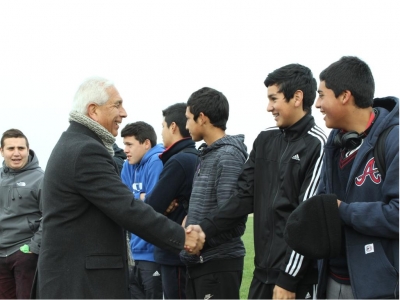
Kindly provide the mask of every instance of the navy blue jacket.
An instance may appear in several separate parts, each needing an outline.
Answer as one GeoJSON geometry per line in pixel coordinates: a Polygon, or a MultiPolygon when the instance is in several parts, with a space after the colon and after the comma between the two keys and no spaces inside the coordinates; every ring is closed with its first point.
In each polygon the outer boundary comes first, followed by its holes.
{"type": "MultiPolygon", "coordinates": [[[[399,268],[399,153],[399,106],[398,99],[393,97],[374,99],[374,106],[379,113],[367,136],[359,149],[350,172],[344,198],[339,208],[340,216],[344,224],[347,262],[353,294],[355,298],[398,298],[399,294],[398,280],[399,268]],[[385,148],[386,176],[383,181],[375,163],[373,150],[381,131],[397,123],[386,139],[385,148]]],[[[335,148],[333,141],[339,130],[332,130],[325,148],[325,154],[320,185],[318,189],[318,194],[324,194],[335,193],[332,182],[334,165],[332,165],[335,148]]],[[[317,298],[325,298],[328,273],[328,259],[319,260],[319,274],[317,298]]]]}
{"type": "MultiPolygon", "coordinates": [[[[179,206],[171,213],[167,217],[180,225],[187,213],[186,209],[191,195],[193,178],[197,167],[199,158],[196,154],[195,143],[191,138],[184,138],[171,146],[159,156],[164,165],[163,169],[156,184],[150,194],[146,195],[145,202],[153,207],[155,211],[163,214],[174,199],[179,199],[179,206]]],[[[184,265],[177,254],[155,247],[154,252],[154,258],[157,263],[169,265],[184,265]]]]}

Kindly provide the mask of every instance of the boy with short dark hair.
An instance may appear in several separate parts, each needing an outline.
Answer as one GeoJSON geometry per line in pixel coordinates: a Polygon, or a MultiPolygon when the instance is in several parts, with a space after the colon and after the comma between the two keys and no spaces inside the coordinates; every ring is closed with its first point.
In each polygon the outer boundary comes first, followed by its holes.
{"type": "Polygon", "coordinates": [[[274,117],[277,126],[269,128],[259,134],[255,141],[249,158],[245,163],[237,184],[237,192],[216,212],[207,216],[198,226],[192,226],[193,230],[204,230],[207,240],[216,234],[233,227],[245,214],[254,213],[255,270],[248,297],[250,299],[313,298],[314,285],[317,281],[317,271],[312,261],[292,250],[285,242],[283,234],[287,219],[291,213],[301,202],[314,195],[319,181],[319,177],[326,137],[322,130],[316,125],[310,110],[316,95],[316,82],[310,69],[298,64],[290,64],[269,73],[264,83],[268,90],[268,103],[267,110],[274,117]]]}
{"type": "MultiPolygon", "coordinates": [[[[162,133],[163,143],[166,150],[160,155],[160,159],[164,165],[158,181],[151,193],[146,195],[145,202],[153,207],[156,212],[165,213],[173,200],[177,201],[178,205],[173,212],[166,214],[168,218],[181,225],[187,213],[187,210],[192,189],[192,184],[195,171],[198,164],[198,152],[195,147],[195,144],[186,128],[186,103],[176,103],[163,110],[162,133]]],[[[154,253],[155,261],[160,264],[164,299],[186,299],[186,265],[180,260],[180,256],[170,251],[155,247],[154,253]]]]}
{"type": "MultiPolygon", "coordinates": [[[[127,157],[121,172],[121,178],[124,184],[126,184],[133,193],[136,199],[145,200],[146,194],[150,193],[157,182],[164,165],[158,157],[165,150],[162,146],[157,144],[157,137],[153,127],[145,122],[139,121],[137,122],[128,124],[122,129],[121,134],[125,146],[124,151],[127,157]]],[[[130,280],[131,294],[133,299],[163,299],[161,273],[159,264],[155,262],[154,255],[154,246],[137,236],[131,233],[130,246],[135,265],[130,272],[130,280]]]]}
{"type": "Polygon", "coordinates": [[[326,147],[319,194],[336,194],[340,218],[342,222],[342,250],[339,256],[320,260],[317,298],[337,298],[341,296],[348,299],[355,298],[399,298],[398,278],[399,260],[399,130],[399,105],[397,97],[390,97],[373,99],[375,88],[373,75],[368,65],[357,57],[345,56],[322,71],[320,77],[319,95],[316,105],[325,116],[326,127],[334,129],[330,133],[326,147]],[[378,138],[385,130],[391,130],[385,140],[384,161],[387,170],[384,178],[382,170],[378,170],[374,151],[378,138]]]}
{"type": "Polygon", "coordinates": [[[30,298],[42,237],[42,212],[41,183],[45,172],[40,167],[37,155],[29,146],[28,138],[19,129],[10,129],[2,133],[0,151],[4,160],[0,172],[0,299],[23,299],[30,298]]]}
{"type": "MultiPolygon", "coordinates": [[[[187,121],[186,126],[195,142],[203,140],[206,145],[200,153],[200,163],[195,174],[186,225],[197,224],[211,212],[228,201],[234,190],[241,168],[247,157],[246,148],[243,135],[230,136],[225,133],[226,125],[229,115],[229,106],[228,101],[222,93],[212,88],[202,88],[191,95],[187,103],[186,114],[187,121]]],[[[242,277],[245,248],[240,237],[244,232],[245,227],[244,222],[224,235],[218,236],[214,239],[208,239],[207,244],[199,256],[189,256],[181,251],[181,259],[187,264],[187,286],[186,290],[188,299],[239,299],[239,293],[242,277]]]]}

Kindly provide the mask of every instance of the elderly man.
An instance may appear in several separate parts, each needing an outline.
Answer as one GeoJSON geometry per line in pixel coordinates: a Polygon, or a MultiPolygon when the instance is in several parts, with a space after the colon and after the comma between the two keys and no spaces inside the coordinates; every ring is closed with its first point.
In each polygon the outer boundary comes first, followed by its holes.
{"type": "Polygon", "coordinates": [[[0,299],[24,299],[29,298],[37,263],[41,240],[42,228],[41,224],[40,185],[44,172],[40,167],[38,159],[34,151],[30,149],[27,137],[19,129],[9,129],[2,134],[0,152],[4,159],[3,166],[0,170],[0,299]]]}
{"type": "Polygon", "coordinates": [[[151,207],[141,201],[135,201],[133,194],[121,181],[116,164],[113,160],[113,146],[120,124],[127,114],[123,106],[123,101],[113,83],[103,78],[95,78],[87,79],[79,88],[75,96],[70,115],[70,126],[61,136],[49,159],[43,181],[43,240],[38,265],[38,273],[32,294],[39,298],[129,298],[128,281],[127,249],[124,228],[153,244],[176,253],[185,248],[196,254],[202,247],[204,240],[203,236],[187,234],[181,226],[154,211],[151,207]]]}

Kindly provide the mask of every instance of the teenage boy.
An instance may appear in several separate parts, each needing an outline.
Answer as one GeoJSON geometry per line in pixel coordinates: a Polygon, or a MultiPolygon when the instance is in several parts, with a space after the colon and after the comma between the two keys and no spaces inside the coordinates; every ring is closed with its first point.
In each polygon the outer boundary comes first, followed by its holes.
{"type": "MultiPolygon", "coordinates": [[[[195,147],[195,143],[191,138],[189,132],[186,128],[186,119],[185,115],[186,109],[186,103],[177,103],[163,110],[162,133],[163,143],[166,150],[159,156],[164,166],[157,183],[154,187],[151,193],[146,195],[145,202],[153,207],[157,212],[164,213],[168,208],[171,202],[176,199],[178,204],[174,211],[166,216],[181,225],[187,213],[187,210],[192,189],[192,184],[195,171],[198,164],[198,152],[195,147]]],[[[154,256],[156,263],[160,264],[162,281],[163,293],[165,299],[186,299],[186,267],[177,254],[155,247],[154,256]]]]}
{"type": "Polygon", "coordinates": [[[39,165],[38,156],[30,149],[27,137],[19,129],[9,129],[2,134],[0,151],[4,160],[0,172],[0,299],[25,299],[30,298],[30,294],[36,269],[41,242],[42,232],[42,222],[41,185],[44,173],[39,165]]]}
{"type": "MultiPolygon", "coordinates": [[[[144,122],[141,121],[128,124],[122,129],[121,134],[125,146],[124,151],[127,157],[122,169],[121,174],[122,181],[133,193],[136,199],[145,200],[147,193],[150,193],[157,182],[163,166],[159,156],[164,150],[162,146],[157,144],[157,136],[152,126],[144,122]]],[[[154,246],[137,236],[131,233],[130,242],[131,253],[135,262],[133,267],[130,271],[131,298],[135,299],[162,299],[162,282],[161,284],[160,266],[155,262],[154,255],[154,246]]]]}
{"type": "Polygon", "coordinates": [[[373,100],[375,88],[373,75],[368,65],[357,57],[347,56],[332,64],[320,73],[319,95],[316,105],[325,116],[326,127],[334,129],[329,136],[325,150],[326,154],[318,194],[336,194],[340,218],[342,222],[342,250],[339,256],[319,261],[319,277],[317,298],[399,298],[398,274],[399,266],[399,143],[399,107],[398,98],[388,97],[373,100]],[[392,128],[386,138],[384,154],[386,167],[386,176],[377,167],[374,152],[379,135],[389,127],[392,128]]]}
{"type": "Polygon", "coordinates": [[[315,194],[318,184],[323,154],[323,148],[326,138],[322,130],[316,125],[310,111],[316,96],[316,82],[310,69],[298,64],[290,64],[269,73],[264,83],[268,90],[269,103],[267,109],[273,116],[277,126],[268,128],[260,133],[253,144],[253,148],[238,180],[237,191],[217,212],[208,216],[198,225],[191,228],[199,231],[203,229],[207,239],[221,231],[231,228],[238,218],[246,214],[254,213],[254,228],[255,268],[248,299],[258,299],[313,298],[313,286],[317,281],[317,271],[312,261],[292,250],[285,242],[283,234],[287,219],[291,213],[301,202],[315,194]]]}
{"type": "MultiPolygon", "coordinates": [[[[243,135],[232,136],[226,135],[225,130],[229,115],[229,106],[227,98],[219,91],[205,87],[193,93],[187,102],[186,115],[187,121],[186,126],[194,142],[203,140],[206,144],[200,155],[200,163],[195,174],[186,225],[197,224],[211,212],[228,201],[234,190],[241,168],[247,157],[246,148],[243,135]]],[[[221,236],[214,240],[209,239],[202,252],[197,256],[189,256],[181,252],[181,259],[187,264],[188,276],[186,292],[189,299],[239,299],[239,293],[242,277],[245,249],[240,236],[244,233],[245,225],[241,224],[227,236],[221,236]]]]}

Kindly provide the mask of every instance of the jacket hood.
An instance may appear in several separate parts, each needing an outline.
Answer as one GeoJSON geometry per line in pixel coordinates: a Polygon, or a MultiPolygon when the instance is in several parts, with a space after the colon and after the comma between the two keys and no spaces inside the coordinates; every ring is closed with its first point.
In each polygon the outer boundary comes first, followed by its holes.
{"type": "Polygon", "coordinates": [[[395,97],[389,96],[390,97],[378,98],[374,99],[373,107],[379,111],[376,122],[376,126],[372,126],[370,134],[370,143],[373,144],[375,143],[381,133],[387,128],[391,126],[399,124],[399,99],[395,97]]]}
{"type": "Polygon", "coordinates": [[[139,164],[138,163],[138,167],[145,164],[152,156],[156,154],[158,155],[162,153],[165,149],[162,144],[157,144],[148,151],[146,153],[143,157],[139,164]]]}
{"type": "Polygon", "coordinates": [[[220,139],[219,139],[212,144],[208,146],[204,144],[202,144],[199,148],[203,155],[211,151],[219,148],[226,145],[230,145],[235,147],[240,150],[245,157],[247,157],[247,147],[244,143],[245,138],[244,134],[240,134],[236,135],[226,135],[220,139]]]}
{"type": "Polygon", "coordinates": [[[3,175],[3,173],[12,173],[10,174],[17,173],[21,173],[28,170],[31,170],[40,168],[38,159],[33,150],[30,149],[29,151],[29,155],[27,164],[22,168],[21,169],[15,170],[6,166],[5,161],[3,161],[3,166],[2,170],[1,175],[3,175]]]}
{"type": "Polygon", "coordinates": [[[379,116],[378,116],[381,120],[380,124],[383,126],[383,129],[390,126],[394,125],[399,124],[399,99],[395,97],[389,96],[387,97],[374,99],[373,108],[375,108],[379,110],[379,116]]]}

